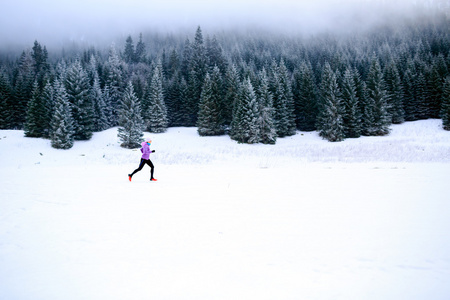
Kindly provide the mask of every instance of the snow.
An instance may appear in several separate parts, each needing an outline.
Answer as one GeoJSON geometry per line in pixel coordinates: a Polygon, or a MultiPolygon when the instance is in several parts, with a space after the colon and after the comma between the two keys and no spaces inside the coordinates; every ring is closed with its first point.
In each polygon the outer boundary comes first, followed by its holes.
{"type": "Polygon", "coordinates": [[[171,128],[165,133],[151,135],[156,182],[149,182],[149,170],[147,166],[129,182],[126,175],[138,167],[140,151],[120,148],[116,128],[95,134],[90,141],[76,142],[71,150],[54,150],[47,139],[24,138],[23,131],[0,130],[0,299],[342,299],[450,299],[450,204],[447,185],[450,174],[450,133],[443,130],[440,120],[424,120],[392,126],[391,135],[383,137],[366,137],[333,143],[322,140],[316,132],[299,132],[295,136],[278,140],[276,145],[240,145],[226,137],[199,137],[195,128],[171,128]]]}

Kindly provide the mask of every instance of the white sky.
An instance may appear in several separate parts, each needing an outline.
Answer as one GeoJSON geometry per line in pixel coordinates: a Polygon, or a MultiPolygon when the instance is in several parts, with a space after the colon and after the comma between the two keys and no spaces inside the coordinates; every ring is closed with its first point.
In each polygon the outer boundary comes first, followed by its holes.
{"type": "Polygon", "coordinates": [[[374,22],[373,7],[367,3],[375,1],[389,3],[396,2],[396,11],[402,13],[407,11],[404,5],[400,7],[399,3],[407,4],[418,0],[269,0],[0,0],[1,15],[0,22],[0,44],[17,43],[25,43],[31,45],[36,39],[44,45],[51,41],[74,40],[94,40],[102,36],[135,35],[150,28],[166,30],[175,30],[181,28],[194,32],[198,24],[205,30],[234,26],[255,25],[287,30],[300,30],[304,32],[335,28],[359,26],[363,23],[374,22]],[[365,11],[361,16],[354,11],[365,11]]]}

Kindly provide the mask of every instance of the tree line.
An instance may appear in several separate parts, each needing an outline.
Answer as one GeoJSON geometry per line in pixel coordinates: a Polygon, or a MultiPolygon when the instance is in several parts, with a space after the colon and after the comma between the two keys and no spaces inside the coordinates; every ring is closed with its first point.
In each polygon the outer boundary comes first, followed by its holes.
{"type": "Polygon", "coordinates": [[[450,58],[449,19],[444,13],[419,21],[405,21],[399,25],[388,24],[364,33],[342,36],[323,34],[308,38],[278,35],[265,32],[254,34],[231,32],[205,37],[199,25],[192,39],[179,37],[149,35],[146,40],[141,33],[135,45],[132,36],[128,36],[122,48],[112,44],[108,50],[91,48],[61,57],[52,56],[37,40],[31,49],[24,50],[17,60],[5,55],[0,56],[0,129],[23,129],[26,136],[50,138],[53,147],[65,149],[71,148],[75,140],[89,140],[94,132],[119,126],[119,135],[123,147],[132,148],[139,146],[144,131],[161,132],[172,126],[196,126],[200,136],[227,135],[240,143],[258,143],[275,144],[278,138],[294,135],[298,131],[317,131],[325,140],[336,141],[363,136],[387,135],[391,124],[430,118],[442,118],[444,129],[450,130],[450,58]]]}

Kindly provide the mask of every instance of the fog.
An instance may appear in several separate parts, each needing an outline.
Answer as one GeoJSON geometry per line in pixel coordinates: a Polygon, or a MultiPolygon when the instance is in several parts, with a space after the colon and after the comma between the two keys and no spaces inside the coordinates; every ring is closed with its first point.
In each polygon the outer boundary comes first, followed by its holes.
{"type": "Polygon", "coordinates": [[[110,43],[115,38],[131,34],[137,36],[139,32],[153,30],[172,32],[182,30],[193,33],[198,25],[206,32],[222,29],[259,27],[291,33],[313,34],[326,30],[336,30],[344,32],[357,29],[361,30],[397,17],[408,15],[424,5],[438,5],[443,9],[448,8],[448,0],[423,0],[419,1],[403,0],[390,1],[382,0],[222,0],[68,0],[2,0],[1,8],[2,14],[0,21],[0,44],[4,46],[16,46],[31,45],[36,40],[45,45],[63,45],[70,42],[93,44],[100,43],[110,43]]]}

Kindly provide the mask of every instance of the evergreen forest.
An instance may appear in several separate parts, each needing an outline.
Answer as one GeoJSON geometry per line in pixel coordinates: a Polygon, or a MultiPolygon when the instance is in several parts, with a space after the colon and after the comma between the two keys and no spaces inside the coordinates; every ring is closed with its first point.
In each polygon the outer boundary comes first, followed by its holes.
{"type": "Polygon", "coordinates": [[[27,137],[40,137],[50,139],[54,148],[69,149],[76,140],[89,140],[95,132],[118,126],[123,148],[138,148],[144,131],[159,133],[170,127],[188,126],[197,128],[200,136],[228,135],[239,143],[254,143],[275,144],[277,139],[293,135],[298,131],[318,131],[323,138],[331,142],[363,136],[377,136],[388,135],[392,124],[431,118],[443,119],[443,128],[450,131],[450,19],[444,12],[436,12],[430,17],[398,20],[394,23],[380,25],[369,30],[344,34],[320,33],[308,37],[262,31],[219,31],[215,33],[205,33],[200,26],[192,29],[192,35],[146,32],[139,35],[126,37],[121,45],[113,43],[105,47],[95,46],[51,52],[38,41],[30,41],[30,47],[18,53],[0,52],[0,129],[22,129],[27,137]]]}

